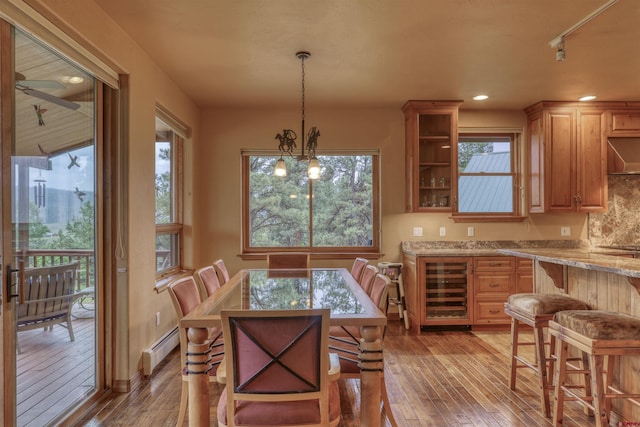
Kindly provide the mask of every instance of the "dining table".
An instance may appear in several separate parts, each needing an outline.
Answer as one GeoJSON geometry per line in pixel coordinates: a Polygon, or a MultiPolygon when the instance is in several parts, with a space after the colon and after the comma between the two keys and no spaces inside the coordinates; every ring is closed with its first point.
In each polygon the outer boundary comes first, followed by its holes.
{"type": "Polygon", "coordinates": [[[387,322],[386,316],[359,285],[346,268],[309,268],[305,269],[243,269],[180,320],[179,327],[187,329],[188,343],[186,358],[189,385],[188,410],[189,426],[210,426],[209,371],[211,367],[209,344],[207,340],[209,328],[221,325],[220,314],[224,309],[261,310],[280,310],[323,308],[330,308],[330,324],[338,326],[358,326],[361,332],[359,363],[361,388],[360,399],[360,425],[364,427],[379,427],[381,422],[381,384],[384,367],[382,343],[383,330],[387,322]]]}

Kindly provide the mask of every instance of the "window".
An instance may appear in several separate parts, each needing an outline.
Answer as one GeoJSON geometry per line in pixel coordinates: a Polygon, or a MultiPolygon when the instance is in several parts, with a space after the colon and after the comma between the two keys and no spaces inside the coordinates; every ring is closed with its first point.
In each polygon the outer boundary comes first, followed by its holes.
{"type": "Polygon", "coordinates": [[[322,168],[320,180],[309,180],[307,176],[307,164],[285,156],[287,177],[274,177],[274,166],[280,155],[255,155],[243,152],[243,254],[288,250],[305,251],[316,253],[372,253],[379,253],[379,240],[378,153],[359,153],[317,156],[322,168]]]}
{"type": "Polygon", "coordinates": [[[518,200],[518,180],[516,155],[514,148],[517,134],[465,134],[461,133],[458,138],[457,151],[457,203],[454,208],[454,216],[474,215],[495,216],[499,217],[510,216],[514,217],[519,213],[518,200]]]}
{"type": "Polygon", "coordinates": [[[160,119],[156,117],[155,167],[156,249],[155,247],[156,275],[161,276],[173,273],[181,269],[182,261],[182,210],[181,200],[182,184],[181,179],[182,139],[172,128],[160,119]]]}

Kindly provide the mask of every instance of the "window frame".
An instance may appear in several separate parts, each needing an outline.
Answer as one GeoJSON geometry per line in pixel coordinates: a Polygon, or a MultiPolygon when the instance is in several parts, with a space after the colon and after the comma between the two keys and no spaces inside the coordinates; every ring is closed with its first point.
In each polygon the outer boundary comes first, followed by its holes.
{"type": "Polygon", "coordinates": [[[458,131],[458,138],[453,148],[452,157],[453,166],[452,171],[452,191],[454,199],[451,218],[456,222],[520,222],[524,220],[522,213],[523,193],[522,172],[523,168],[521,156],[522,130],[516,129],[479,129],[467,130],[461,127],[458,131]],[[504,176],[509,174],[512,178],[512,194],[513,208],[511,212],[458,212],[460,202],[458,188],[460,176],[504,176]],[[466,138],[489,138],[493,137],[500,138],[510,137],[511,151],[511,173],[494,173],[461,174],[458,168],[459,145],[466,138]]]}
{"type": "MultiPolygon", "coordinates": [[[[242,150],[241,183],[242,194],[241,221],[242,225],[241,236],[241,252],[240,257],[245,260],[258,259],[265,259],[268,253],[279,252],[302,252],[309,253],[313,259],[347,259],[359,256],[380,257],[381,237],[380,225],[381,221],[380,188],[380,150],[341,150],[323,151],[318,157],[322,166],[322,156],[372,156],[372,204],[373,222],[372,245],[352,247],[346,246],[324,247],[303,246],[289,247],[250,247],[250,225],[249,204],[250,182],[249,176],[250,168],[250,158],[256,156],[280,158],[280,152],[275,150],[242,150]]],[[[313,181],[311,181],[310,192],[313,193],[313,181]]],[[[309,233],[312,239],[313,233],[312,227],[309,233]]]]}
{"type": "MultiPolygon", "coordinates": [[[[156,280],[181,272],[183,270],[184,258],[183,213],[183,154],[184,138],[180,134],[180,129],[176,129],[172,124],[167,122],[162,114],[156,114],[156,123],[160,122],[166,126],[170,131],[172,136],[172,140],[168,141],[171,145],[171,154],[170,158],[171,166],[171,210],[172,222],[168,223],[155,223],[155,242],[159,236],[176,236],[178,240],[177,247],[176,265],[161,271],[156,271],[156,280]]],[[[156,137],[154,143],[154,157],[155,155],[155,145],[159,142],[165,142],[158,138],[158,129],[156,124],[156,137]]],[[[154,252],[156,251],[154,243],[154,252]]]]}

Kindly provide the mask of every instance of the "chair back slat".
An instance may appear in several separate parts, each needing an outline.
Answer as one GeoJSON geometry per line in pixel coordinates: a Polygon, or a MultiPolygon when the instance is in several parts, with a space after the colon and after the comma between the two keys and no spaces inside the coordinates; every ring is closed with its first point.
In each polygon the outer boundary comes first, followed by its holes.
{"type": "Polygon", "coordinates": [[[221,284],[219,280],[215,270],[213,266],[207,266],[197,270],[194,274],[201,296],[202,301],[212,295],[215,291],[221,287],[221,284]]]}
{"type": "Polygon", "coordinates": [[[376,276],[379,272],[378,268],[372,265],[367,265],[364,270],[360,279],[359,283],[363,290],[368,294],[370,294],[372,284],[376,276]]]}
{"type": "Polygon", "coordinates": [[[367,259],[358,257],[354,259],[350,272],[354,279],[359,282],[360,279],[365,268],[368,264],[369,263],[367,259]]]}
{"type": "Polygon", "coordinates": [[[218,275],[218,278],[221,285],[223,285],[229,281],[230,279],[230,275],[226,266],[223,260],[219,259],[214,262],[213,266],[214,266],[218,275]]]}
{"type": "Polygon", "coordinates": [[[267,255],[268,269],[306,269],[309,265],[309,254],[305,253],[271,253],[267,255]]]}

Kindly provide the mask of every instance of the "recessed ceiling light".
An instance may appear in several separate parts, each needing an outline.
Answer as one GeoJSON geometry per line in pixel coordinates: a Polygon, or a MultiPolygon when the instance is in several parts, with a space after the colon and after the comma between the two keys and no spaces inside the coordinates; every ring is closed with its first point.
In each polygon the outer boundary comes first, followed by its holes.
{"type": "Polygon", "coordinates": [[[480,101],[488,99],[490,97],[487,95],[478,95],[473,97],[473,99],[477,101],[480,101]]]}
{"type": "Polygon", "coordinates": [[[579,97],[579,101],[591,101],[597,98],[596,97],[595,95],[586,95],[588,96],[584,96],[580,98],[579,97]]]}
{"type": "Polygon", "coordinates": [[[66,76],[62,79],[65,81],[72,84],[78,84],[83,82],[84,80],[84,78],[79,76],[66,76]]]}

